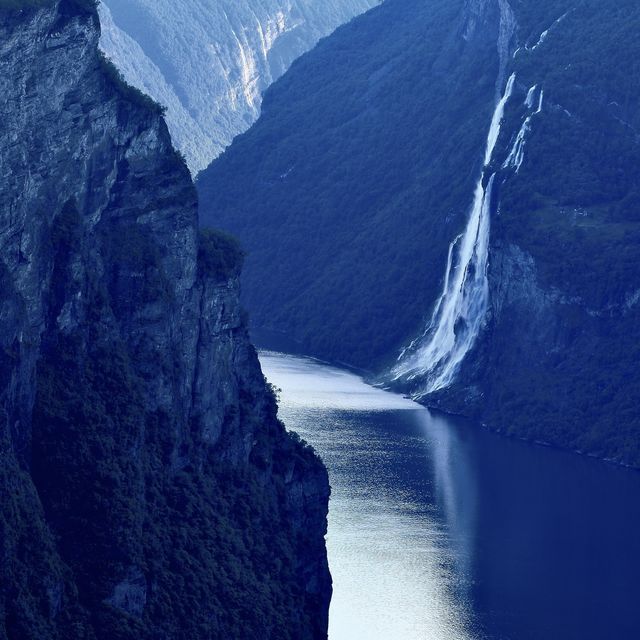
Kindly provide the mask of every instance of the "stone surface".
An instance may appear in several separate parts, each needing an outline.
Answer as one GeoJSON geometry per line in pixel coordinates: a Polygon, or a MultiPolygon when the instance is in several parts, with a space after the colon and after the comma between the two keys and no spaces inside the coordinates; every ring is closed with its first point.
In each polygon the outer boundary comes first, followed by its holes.
{"type": "Polygon", "coordinates": [[[38,8],[2,12],[0,19],[0,250],[0,494],[0,638],[188,638],[241,637],[236,625],[244,624],[248,634],[271,624],[264,637],[325,638],[331,586],[324,544],[329,487],[325,468],[309,449],[288,435],[277,418],[274,397],[266,385],[239,306],[239,264],[224,276],[209,274],[198,266],[197,198],[187,167],[175,152],[159,108],[124,84],[98,52],[98,14],[82,0],[54,0],[38,8]],[[244,610],[254,609],[263,619],[241,621],[244,610]],[[207,604],[191,612],[193,597],[207,604]]]}

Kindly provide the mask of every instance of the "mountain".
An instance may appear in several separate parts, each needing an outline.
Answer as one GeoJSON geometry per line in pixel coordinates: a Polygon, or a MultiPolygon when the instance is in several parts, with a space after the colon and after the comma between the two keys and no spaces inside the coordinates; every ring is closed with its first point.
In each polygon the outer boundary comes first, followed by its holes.
{"type": "Polygon", "coordinates": [[[0,638],[58,640],[220,638],[326,638],[331,584],[324,541],[329,490],[326,470],[311,449],[279,423],[274,393],[263,378],[239,302],[240,251],[236,243],[220,232],[198,230],[196,192],[186,165],[174,150],[159,107],[127,84],[98,50],[99,26],[96,8],[87,0],[0,0],[0,176],[0,401],[0,638]]]}
{"type": "Polygon", "coordinates": [[[261,119],[198,178],[202,220],[237,234],[248,253],[244,279],[245,296],[256,330],[288,335],[310,354],[370,370],[373,378],[409,394],[427,405],[470,416],[510,435],[551,443],[640,467],[640,377],[637,372],[640,338],[640,114],[640,39],[633,27],[640,19],[640,5],[630,0],[609,5],[595,0],[391,0],[342,28],[301,59],[266,92],[261,119]]]}
{"type": "Polygon", "coordinates": [[[204,168],[228,146],[236,135],[246,130],[259,116],[262,92],[288,68],[293,61],[341,24],[377,4],[380,0],[184,0],[178,3],[167,0],[105,0],[100,9],[103,28],[101,46],[131,84],[141,89],[167,108],[167,119],[172,136],[194,174],[204,168]]]}

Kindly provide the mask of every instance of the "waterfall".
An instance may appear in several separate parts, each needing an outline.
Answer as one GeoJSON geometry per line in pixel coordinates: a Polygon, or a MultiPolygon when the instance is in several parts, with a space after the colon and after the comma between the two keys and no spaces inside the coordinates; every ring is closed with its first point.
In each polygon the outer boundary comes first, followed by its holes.
{"type": "Polygon", "coordinates": [[[508,80],[504,92],[497,102],[488,133],[484,159],[484,166],[476,186],[473,202],[466,228],[450,245],[443,289],[433,311],[431,319],[422,335],[403,351],[392,371],[393,381],[409,382],[417,379],[425,381],[424,388],[417,396],[423,396],[447,387],[452,383],[461,363],[474,344],[486,313],[489,295],[487,274],[492,193],[495,179],[495,172],[487,179],[487,174],[500,133],[505,107],[512,93],[515,81],[515,73],[508,80]]]}
{"type": "Polygon", "coordinates": [[[529,90],[526,97],[525,102],[525,106],[530,109],[533,107],[534,101],[535,92],[537,88],[537,85],[533,85],[529,90]]]}
{"type": "MultiPolygon", "coordinates": [[[[527,137],[532,127],[532,120],[533,116],[541,113],[543,104],[544,92],[541,88],[538,100],[538,106],[536,111],[526,117],[517,135],[509,154],[502,166],[503,169],[512,168],[518,173],[524,160],[524,150],[527,137]]],[[[537,85],[534,85],[529,91],[524,105],[529,109],[533,109],[534,97],[537,85]]]]}

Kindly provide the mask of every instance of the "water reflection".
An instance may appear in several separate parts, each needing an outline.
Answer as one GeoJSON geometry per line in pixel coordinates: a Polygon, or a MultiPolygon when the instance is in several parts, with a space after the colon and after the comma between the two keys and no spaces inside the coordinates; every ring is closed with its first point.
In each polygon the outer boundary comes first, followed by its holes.
{"type": "Polygon", "coordinates": [[[474,475],[473,458],[469,453],[459,433],[453,431],[445,418],[433,415],[425,410],[418,414],[423,424],[423,430],[435,480],[436,493],[435,497],[445,517],[450,545],[456,561],[456,568],[460,586],[465,589],[458,596],[468,602],[471,598],[473,540],[476,532],[477,489],[474,475]]]}
{"type": "Polygon", "coordinates": [[[637,578],[640,572],[640,474],[618,469],[581,457],[497,437],[467,423],[430,412],[401,397],[365,385],[357,376],[304,358],[262,352],[261,359],[266,376],[281,389],[281,418],[316,447],[327,465],[333,489],[327,541],[335,593],[330,614],[330,640],[567,640],[636,639],[640,637],[640,591],[637,578]]]}

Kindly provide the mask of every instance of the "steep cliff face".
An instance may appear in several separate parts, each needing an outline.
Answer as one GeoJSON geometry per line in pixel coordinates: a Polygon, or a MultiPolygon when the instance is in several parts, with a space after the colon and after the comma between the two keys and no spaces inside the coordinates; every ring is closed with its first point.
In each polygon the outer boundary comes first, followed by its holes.
{"type": "Polygon", "coordinates": [[[168,108],[167,119],[175,143],[184,154],[194,174],[203,169],[228,146],[236,135],[246,130],[259,115],[263,91],[286,71],[293,61],[341,24],[377,4],[379,0],[230,0],[184,1],[178,4],[169,0],[106,0],[100,9],[103,26],[102,47],[122,71],[129,82],[143,90],[168,108]]]}
{"type": "Polygon", "coordinates": [[[640,18],[637,2],[626,0],[612,8],[596,0],[423,2],[389,1],[334,33],[268,90],[261,120],[198,178],[203,221],[234,231],[249,250],[245,296],[258,328],[291,335],[311,354],[375,371],[426,404],[473,416],[497,429],[640,466],[640,425],[635,407],[640,399],[640,378],[637,374],[640,240],[638,182],[640,167],[639,75],[640,40],[632,27],[640,18]],[[402,379],[387,374],[410,345],[435,335],[443,341],[422,353],[440,355],[472,332],[473,339],[446,361],[460,364],[444,389],[428,383],[437,366],[411,367],[402,379]],[[455,314],[440,314],[443,290],[458,291],[477,280],[483,296],[457,296],[455,314]],[[476,189],[486,225],[467,235],[476,189]]]}
{"type": "Polygon", "coordinates": [[[287,433],[277,419],[275,401],[264,380],[238,303],[241,254],[233,241],[217,233],[198,234],[197,201],[187,168],[174,151],[159,108],[125,84],[98,52],[99,27],[96,9],[83,0],[60,0],[0,10],[0,115],[3,125],[0,137],[1,352],[0,511],[0,638],[215,638],[324,638],[331,589],[324,546],[329,488],[325,470],[311,451],[287,433]]]}
{"type": "Polygon", "coordinates": [[[454,387],[429,402],[474,415],[510,434],[553,443],[640,467],[640,424],[635,407],[640,399],[638,305],[640,242],[638,180],[640,165],[640,132],[637,107],[640,96],[640,79],[636,72],[640,43],[631,25],[640,18],[637,2],[620,2],[613,13],[597,2],[551,2],[521,11],[520,45],[511,64],[518,80],[513,98],[507,109],[501,155],[501,187],[494,214],[489,269],[490,299],[484,334],[454,387]]]}

